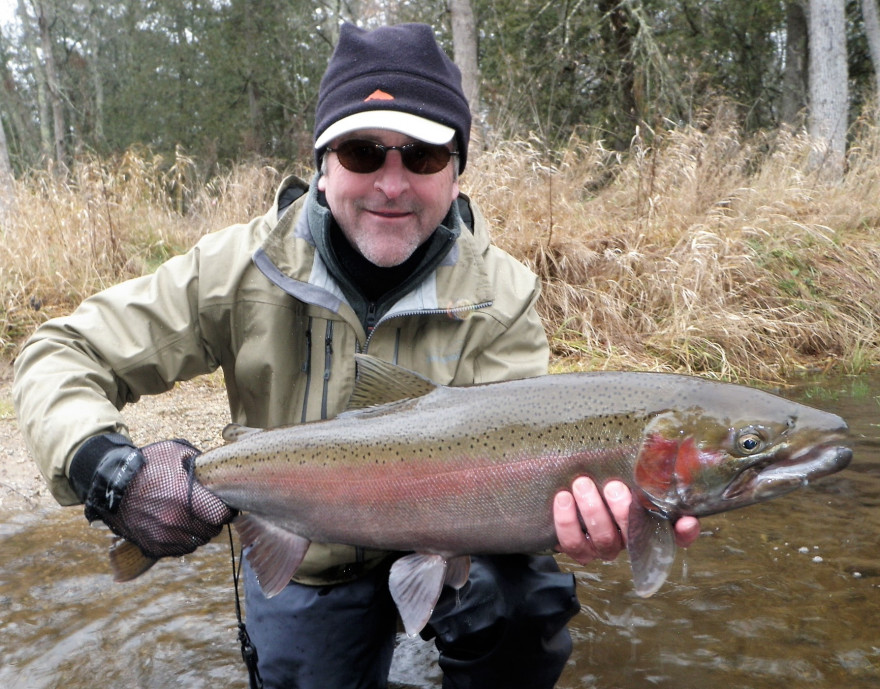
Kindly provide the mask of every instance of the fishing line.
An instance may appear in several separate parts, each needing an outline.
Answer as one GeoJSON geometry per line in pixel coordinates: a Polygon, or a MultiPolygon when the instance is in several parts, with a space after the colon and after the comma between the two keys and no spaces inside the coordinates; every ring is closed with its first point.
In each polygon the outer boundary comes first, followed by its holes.
{"type": "Polygon", "coordinates": [[[238,624],[238,638],[241,645],[241,654],[248,671],[250,689],[263,689],[263,682],[258,669],[258,657],[257,650],[251,641],[242,618],[239,590],[239,584],[243,557],[239,557],[238,563],[236,563],[235,550],[231,527],[227,522],[227,528],[229,539],[235,599],[235,611],[238,624]]]}

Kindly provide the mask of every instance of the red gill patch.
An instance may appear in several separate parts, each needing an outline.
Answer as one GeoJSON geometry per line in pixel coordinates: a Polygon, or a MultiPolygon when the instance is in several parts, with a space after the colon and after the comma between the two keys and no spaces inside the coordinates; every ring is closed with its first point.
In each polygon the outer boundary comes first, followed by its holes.
{"type": "Polygon", "coordinates": [[[687,437],[679,446],[677,459],[675,465],[675,474],[677,481],[688,485],[692,484],[699,473],[702,465],[701,463],[702,455],[695,443],[692,437],[687,437]]]}
{"type": "Polygon", "coordinates": [[[679,444],[677,440],[670,440],[657,433],[653,433],[646,438],[642,446],[635,469],[635,481],[647,493],[657,495],[665,494],[670,488],[675,478],[676,466],[679,450],[679,444]]]}

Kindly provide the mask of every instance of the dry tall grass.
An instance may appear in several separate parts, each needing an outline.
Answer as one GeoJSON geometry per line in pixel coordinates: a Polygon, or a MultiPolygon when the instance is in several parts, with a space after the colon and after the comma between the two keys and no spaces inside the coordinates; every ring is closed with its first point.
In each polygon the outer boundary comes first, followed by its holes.
{"type": "Polygon", "coordinates": [[[165,259],[190,247],[202,234],[259,215],[271,204],[276,186],[283,176],[276,168],[264,163],[243,163],[208,181],[198,174],[196,163],[179,151],[174,161],[166,161],[143,150],[133,150],[113,159],[82,158],[66,178],[39,170],[16,182],[13,201],[5,211],[0,207],[0,290],[0,356],[10,357],[36,325],[49,317],[68,312],[85,297],[113,283],[149,272],[165,259]]]}
{"type": "Polygon", "coordinates": [[[546,284],[541,308],[557,355],[574,359],[563,364],[593,368],[643,368],[699,372],[736,380],[779,380],[804,367],[825,367],[836,363],[857,371],[880,360],[878,321],[880,314],[880,130],[863,123],[851,152],[847,177],[839,184],[824,184],[820,171],[809,172],[807,160],[812,145],[806,136],[783,131],[748,140],[723,112],[703,126],[654,132],[650,144],[638,136],[624,155],[612,154],[599,143],[573,140],[554,165],[529,142],[513,142],[479,158],[469,173],[471,191],[500,230],[495,241],[537,270],[546,284]]]}
{"type": "MultiPolygon", "coordinates": [[[[553,157],[533,142],[516,140],[472,158],[462,188],[478,201],[495,228],[495,241],[535,269],[546,284],[541,307],[560,365],[590,368],[642,368],[696,372],[737,380],[780,380],[802,367],[841,365],[855,371],[880,362],[880,246],[880,131],[866,120],[856,128],[845,180],[831,185],[807,165],[812,143],[802,134],[783,131],[747,139],[723,108],[700,126],[645,132],[622,154],[610,152],[599,142],[576,139],[553,157]]],[[[84,159],[66,181],[35,173],[17,184],[14,203],[0,222],[0,291],[0,350],[11,356],[26,334],[45,317],[67,311],[88,294],[108,284],[152,269],[158,262],[192,244],[201,233],[250,218],[266,209],[282,173],[263,163],[242,164],[209,182],[199,179],[193,162],[180,153],[171,168],[144,152],[133,151],[115,160],[84,159]]]]}

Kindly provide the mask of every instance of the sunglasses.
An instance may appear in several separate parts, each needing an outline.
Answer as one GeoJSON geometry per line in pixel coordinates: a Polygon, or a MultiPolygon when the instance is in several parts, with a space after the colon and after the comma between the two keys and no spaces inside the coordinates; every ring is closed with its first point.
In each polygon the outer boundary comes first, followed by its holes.
{"type": "Polygon", "coordinates": [[[446,146],[419,142],[408,143],[402,146],[386,146],[367,140],[353,139],[345,141],[335,148],[327,147],[328,151],[336,153],[339,162],[346,169],[352,172],[366,174],[375,172],[383,166],[388,151],[399,150],[403,164],[407,170],[420,175],[434,174],[444,169],[452,157],[459,154],[449,150],[446,146]]]}

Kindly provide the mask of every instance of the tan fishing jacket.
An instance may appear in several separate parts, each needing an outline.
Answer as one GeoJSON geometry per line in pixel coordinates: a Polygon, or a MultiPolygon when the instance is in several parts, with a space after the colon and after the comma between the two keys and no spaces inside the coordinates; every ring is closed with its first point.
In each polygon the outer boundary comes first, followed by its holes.
{"type": "MultiPolygon", "coordinates": [[[[223,368],[232,421],[252,427],[274,427],[331,417],[345,409],[355,378],[354,352],[365,352],[419,372],[442,384],[463,385],[545,374],[548,360],[547,340],[534,306],[540,290],[536,276],[490,242],[486,221],[472,203],[473,232],[465,228],[440,266],[385,314],[370,334],[366,333],[315,250],[308,223],[306,184],[290,177],[280,186],[273,209],[258,219],[204,236],[190,251],[166,262],[153,274],[116,285],[85,300],[70,316],[54,319],[37,329],[15,362],[14,400],[21,430],[56,499],[63,505],[78,502],[66,476],[69,462],[80,445],[94,434],[128,431],[120,409],[143,396],[164,392],[180,381],[223,368]],[[278,199],[285,190],[303,194],[278,220],[278,199]]],[[[305,582],[338,581],[355,576],[379,556],[348,547],[314,544],[295,578],[305,582]]]]}

